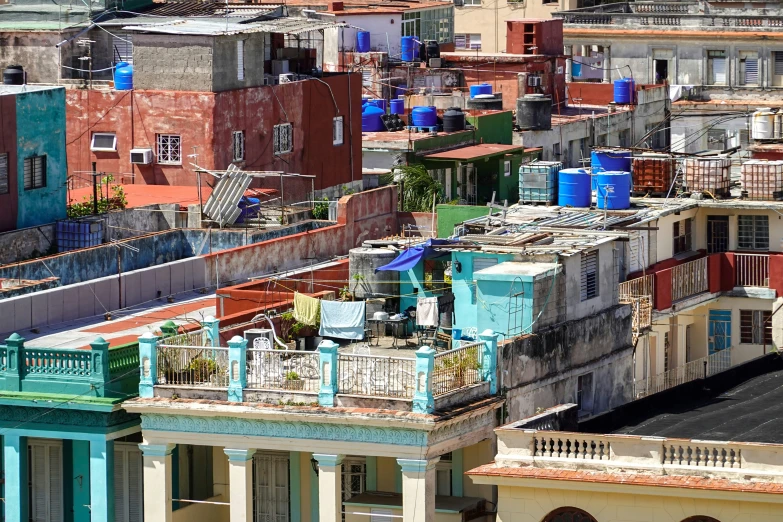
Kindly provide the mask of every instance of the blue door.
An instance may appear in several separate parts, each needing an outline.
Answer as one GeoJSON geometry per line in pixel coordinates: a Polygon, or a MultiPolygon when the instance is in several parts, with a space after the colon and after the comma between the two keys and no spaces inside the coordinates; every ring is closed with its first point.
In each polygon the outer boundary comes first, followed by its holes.
{"type": "Polygon", "coordinates": [[[709,355],[725,349],[731,347],[731,310],[710,310],[709,315],[709,355]]]}

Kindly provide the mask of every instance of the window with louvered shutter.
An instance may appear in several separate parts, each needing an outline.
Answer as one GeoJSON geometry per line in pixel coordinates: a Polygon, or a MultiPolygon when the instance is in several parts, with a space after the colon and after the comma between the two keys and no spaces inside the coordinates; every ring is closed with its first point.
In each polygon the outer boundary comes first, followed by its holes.
{"type": "Polygon", "coordinates": [[[783,52],[774,52],[774,74],[778,76],[783,76],[783,52]]]}
{"type": "Polygon", "coordinates": [[[342,145],[344,141],[343,136],[343,116],[333,117],[333,145],[337,146],[342,145]]]}
{"type": "Polygon", "coordinates": [[[24,188],[27,190],[42,188],[46,186],[46,156],[35,156],[24,159],[24,188]]]}
{"type": "Polygon", "coordinates": [[[8,154],[3,152],[0,156],[0,194],[5,194],[9,193],[9,183],[8,160],[8,154]]]}
{"type": "Polygon", "coordinates": [[[115,443],[114,460],[115,522],[143,522],[142,470],[142,455],[136,444],[115,443]]]}
{"type": "Polygon", "coordinates": [[[742,85],[759,85],[759,67],[758,52],[740,52],[739,55],[740,59],[739,64],[739,83],[742,85]]]}
{"type": "Polygon", "coordinates": [[[580,300],[584,301],[598,296],[598,250],[588,252],[583,252],[581,259],[581,273],[580,296],[580,300]]]}
{"type": "Polygon", "coordinates": [[[31,484],[30,493],[32,497],[30,518],[31,522],[63,522],[63,496],[62,447],[60,442],[44,441],[32,441],[29,445],[31,484]]]}
{"type": "Polygon", "coordinates": [[[128,500],[126,494],[126,454],[121,447],[115,446],[114,455],[114,490],[115,522],[127,522],[127,504],[128,500]]]}
{"type": "Polygon", "coordinates": [[[126,32],[116,31],[111,31],[114,32],[112,42],[114,50],[114,59],[131,64],[133,63],[133,52],[132,35],[126,32]]]}
{"type": "Polygon", "coordinates": [[[236,41],[237,49],[237,81],[244,81],[245,77],[244,70],[244,41],[240,40],[236,41]]]}

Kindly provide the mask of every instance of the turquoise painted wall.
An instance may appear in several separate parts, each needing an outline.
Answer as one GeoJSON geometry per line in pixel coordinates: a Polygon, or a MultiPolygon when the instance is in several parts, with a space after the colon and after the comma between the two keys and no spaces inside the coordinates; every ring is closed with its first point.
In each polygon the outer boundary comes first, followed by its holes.
{"type": "MultiPolygon", "coordinates": [[[[492,254],[472,252],[452,252],[452,291],[455,296],[455,322],[454,326],[462,329],[479,326],[477,311],[478,307],[477,296],[473,273],[473,259],[478,258],[497,258],[499,263],[513,259],[513,255],[507,254],[492,254]],[[457,260],[461,263],[461,272],[457,272],[454,265],[457,260]]],[[[484,331],[479,327],[478,332],[484,331]]]]}
{"type": "Polygon", "coordinates": [[[410,306],[416,306],[418,297],[430,297],[434,295],[424,290],[424,264],[422,260],[413,268],[404,272],[400,272],[400,295],[404,297],[400,297],[400,312],[406,309],[410,306]]]}
{"type": "Polygon", "coordinates": [[[90,502],[90,488],[89,441],[76,440],[70,441],[66,439],[63,443],[63,456],[64,512],[65,522],[91,522],[91,516],[89,508],[90,502]]]}
{"type": "Polygon", "coordinates": [[[18,182],[17,189],[18,199],[17,228],[24,228],[53,222],[66,217],[66,183],[67,171],[65,137],[65,88],[52,88],[16,94],[17,128],[17,168],[18,182]],[[24,190],[24,160],[29,156],[46,155],[46,187],[30,190],[24,190]]]}
{"type": "Polygon", "coordinates": [[[477,327],[479,332],[489,329],[502,334],[507,337],[510,330],[520,331],[526,326],[530,325],[532,321],[532,304],[533,286],[531,282],[524,282],[511,276],[508,280],[477,280],[477,316],[478,322],[477,327]],[[513,295],[522,291],[524,296],[519,299],[518,306],[513,295]]]}
{"type": "Polygon", "coordinates": [[[437,238],[448,238],[453,234],[455,225],[462,223],[467,220],[487,215],[489,211],[488,207],[483,207],[468,205],[455,205],[444,204],[436,206],[437,218],[437,238]]]}

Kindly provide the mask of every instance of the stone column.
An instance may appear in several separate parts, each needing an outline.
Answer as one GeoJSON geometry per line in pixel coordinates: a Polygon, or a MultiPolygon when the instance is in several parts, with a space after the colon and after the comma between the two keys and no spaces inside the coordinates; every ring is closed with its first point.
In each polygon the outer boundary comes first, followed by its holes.
{"type": "Polygon", "coordinates": [[[172,522],[173,517],[172,460],[171,454],[175,446],[174,444],[164,444],[160,445],[150,444],[139,444],[143,455],[144,503],[144,520],[159,522],[172,522]]]}
{"type": "Polygon", "coordinates": [[[434,409],[434,400],[432,379],[434,368],[434,362],[435,350],[430,347],[424,346],[416,350],[415,385],[415,389],[412,406],[412,411],[416,413],[431,413],[434,409]]]}
{"type": "Polygon", "coordinates": [[[243,402],[243,391],[247,384],[247,367],[246,360],[247,356],[246,352],[247,340],[239,336],[234,336],[228,343],[229,368],[228,399],[231,402],[243,402]]]}
{"type": "Polygon", "coordinates": [[[313,454],[313,457],[318,461],[319,505],[319,522],[340,522],[342,519],[342,498],[341,494],[342,478],[341,474],[342,470],[342,461],[345,455],[313,454]]]}
{"type": "Polygon", "coordinates": [[[572,82],[573,78],[572,65],[573,62],[572,59],[573,45],[564,45],[564,54],[566,55],[565,78],[565,82],[572,82]]]}
{"type": "Polygon", "coordinates": [[[318,349],[319,353],[320,381],[318,401],[320,406],[327,407],[334,407],[335,403],[335,396],[338,392],[337,372],[338,368],[338,345],[332,341],[328,340],[324,340],[319,343],[318,349]]]}
{"type": "Polygon", "coordinates": [[[92,440],[90,444],[90,510],[92,519],[109,522],[114,522],[115,518],[114,477],[114,441],[100,440],[92,440]]]}
{"type": "Polygon", "coordinates": [[[611,66],[612,68],[611,59],[611,50],[610,46],[603,46],[603,53],[604,57],[603,62],[603,83],[611,83],[611,66]]]}
{"type": "Polygon", "coordinates": [[[402,490],[403,522],[429,522],[435,519],[436,471],[435,466],[441,457],[437,457],[427,460],[396,459],[402,470],[402,490]]]}
{"type": "Polygon", "coordinates": [[[253,478],[252,474],[253,466],[252,459],[256,449],[223,449],[229,460],[230,522],[252,522],[253,512],[252,508],[253,492],[253,478]]]}
{"type": "Polygon", "coordinates": [[[28,448],[27,437],[11,434],[3,435],[4,452],[3,456],[5,473],[5,522],[29,522],[29,489],[28,448]]]}

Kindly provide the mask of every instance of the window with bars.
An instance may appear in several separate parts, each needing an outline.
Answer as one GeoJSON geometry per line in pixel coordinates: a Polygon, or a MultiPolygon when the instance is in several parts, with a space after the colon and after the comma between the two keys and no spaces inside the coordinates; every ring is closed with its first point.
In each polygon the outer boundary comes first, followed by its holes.
{"type": "Polygon", "coordinates": [[[289,522],[289,459],[287,455],[280,454],[264,453],[258,452],[253,457],[254,476],[253,499],[253,522],[289,522]]]}
{"type": "Polygon", "coordinates": [[[25,190],[29,190],[42,188],[46,186],[46,156],[34,156],[24,159],[24,186],[25,190]]]}
{"type": "Polygon", "coordinates": [[[598,282],[598,251],[594,250],[589,252],[583,252],[581,258],[581,271],[580,294],[580,300],[585,301],[599,296],[598,282]]]}
{"type": "Polygon", "coordinates": [[[739,51],[739,58],[738,84],[752,86],[759,85],[759,61],[758,52],[754,51],[739,51]]]}
{"type": "Polygon", "coordinates": [[[474,50],[481,50],[481,33],[473,33],[471,34],[465,33],[463,34],[456,34],[454,39],[455,41],[455,49],[474,50]]]}
{"type": "Polygon", "coordinates": [[[181,135],[159,134],[156,136],[157,146],[157,164],[166,164],[177,165],[181,164],[181,135]]]}
{"type": "Polygon", "coordinates": [[[773,59],[772,70],[773,76],[772,80],[773,86],[783,86],[783,52],[773,52],[773,59]]]}
{"type": "Polygon", "coordinates": [[[366,488],[366,481],[367,475],[366,466],[366,462],[364,458],[345,458],[342,463],[342,500],[346,501],[355,496],[365,492],[366,488]]]}
{"type": "Polygon", "coordinates": [[[273,150],[275,155],[290,153],[293,149],[293,127],[291,123],[287,123],[273,126],[273,150]]]}
{"type": "Polygon", "coordinates": [[[0,194],[9,194],[9,183],[8,160],[8,153],[0,153],[0,194]]]}
{"type": "Polygon", "coordinates": [[[772,333],[771,312],[762,310],[740,310],[740,344],[772,344],[772,333]]]}
{"type": "Polygon", "coordinates": [[[142,456],[137,444],[116,443],[114,451],[114,480],[115,522],[143,522],[142,456]]]}
{"type": "Polygon", "coordinates": [[[234,162],[243,161],[245,158],[245,140],[244,131],[234,131],[232,134],[232,154],[234,162]]]}
{"type": "Polygon", "coordinates": [[[338,116],[333,118],[333,145],[336,146],[342,145],[344,143],[343,128],[344,120],[342,116],[338,116]]]}
{"type": "Polygon", "coordinates": [[[713,85],[726,85],[727,67],[726,52],[723,50],[707,50],[707,83],[713,85]]]}
{"type": "Polygon", "coordinates": [[[742,250],[769,250],[769,223],[768,216],[740,215],[738,218],[738,248],[742,250]]]}
{"type": "Polygon", "coordinates": [[[685,219],[673,223],[673,254],[675,255],[691,251],[692,249],[692,219],[685,219]]]}

